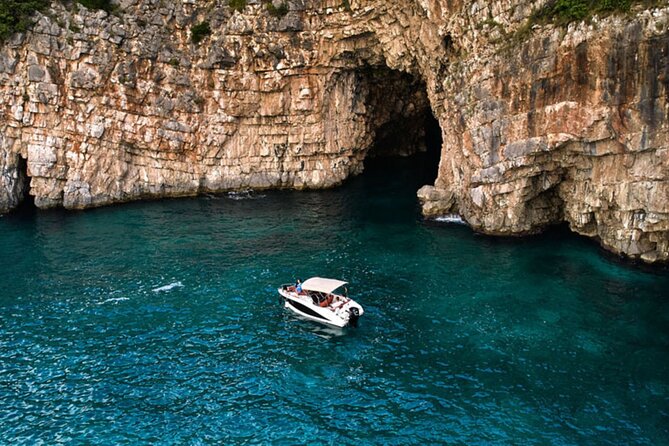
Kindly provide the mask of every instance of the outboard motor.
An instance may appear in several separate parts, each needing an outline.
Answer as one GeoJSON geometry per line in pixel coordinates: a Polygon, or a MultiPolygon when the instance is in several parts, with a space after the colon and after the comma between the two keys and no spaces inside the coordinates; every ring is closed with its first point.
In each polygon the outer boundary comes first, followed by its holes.
{"type": "Polygon", "coordinates": [[[352,327],[357,328],[358,324],[358,320],[360,316],[360,314],[358,308],[354,307],[353,307],[348,310],[350,316],[349,317],[348,325],[352,327]]]}

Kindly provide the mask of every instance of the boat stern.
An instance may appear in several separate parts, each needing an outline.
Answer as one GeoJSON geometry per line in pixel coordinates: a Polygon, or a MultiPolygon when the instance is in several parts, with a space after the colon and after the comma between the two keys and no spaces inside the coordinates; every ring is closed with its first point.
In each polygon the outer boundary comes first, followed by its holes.
{"type": "Polygon", "coordinates": [[[346,317],[346,325],[357,329],[359,319],[364,313],[363,307],[351,299],[342,309],[346,317]]]}

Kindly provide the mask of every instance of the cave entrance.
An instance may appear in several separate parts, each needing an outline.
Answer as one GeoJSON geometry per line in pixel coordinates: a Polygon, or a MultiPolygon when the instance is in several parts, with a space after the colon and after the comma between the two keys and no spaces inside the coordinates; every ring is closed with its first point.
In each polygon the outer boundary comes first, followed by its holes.
{"type": "MultiPolygon", "coordinates": [[[[442,131],[432,112],[425,83],[413,76],[385,67],[376,66],[357,70],[351,77],[341,77],[342,90],[351,95],[350,113],[341,134],[347,136],[354,132],[349,129],[360,130],[360,150],[355,153],[359,176],[348,183],[348,187],[359,206],[356,211],[372,224],[386,226],[390,223],[414,224],[417,216],[417,190],[427,184],[434,184],[438,172],[442,146],[442,131]]],[[[341,98],[339,103],[347,103],[341,98]]]]}
{"type": "Polygon", "coordinates": [[[409,176],[411,187],[417,189],[426,184],[434,184],[437,177],[442,145],[442,133],[438,120],[434,117],[428,97],[425,83],[406,73],[399,72],[386,67],[375,67],[364,72],[361,80],[365,85],[367,92],[366,108],[368,115],[370,132],[374,134],[374,140],[365,155],[364,164],[366,171],[373,169],[379,164],[383,164],[389,175],[409,176]]]}
{"type": "Polygon", "coordinates": [[[21,213],[32,212],[36,209],[34,197],[30,193],[31,178],[28,173],[27,159],[21,156],[18,157],[17,172],[18,174],[16,186],[16,196],[18,200],[16,211],[21,213]]]}

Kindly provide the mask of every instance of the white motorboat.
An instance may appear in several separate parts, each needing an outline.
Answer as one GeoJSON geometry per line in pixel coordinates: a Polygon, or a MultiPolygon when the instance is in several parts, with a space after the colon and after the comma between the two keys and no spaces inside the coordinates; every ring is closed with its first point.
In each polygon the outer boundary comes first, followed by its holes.
{"type": "Polygon", "coordinates": [[[301,292],[295,284],[284,284],[277,290],[284,299],[285,307],[302,316],[315,321],[340,327],[350,326],[357,327],[359,317],[364,313],[362,306],[347,296],[346,282],[334,279],[315,277],[305,280],[301,285],[301,292]],[[343,288],[343,292],[337,292],[343,288]]]}

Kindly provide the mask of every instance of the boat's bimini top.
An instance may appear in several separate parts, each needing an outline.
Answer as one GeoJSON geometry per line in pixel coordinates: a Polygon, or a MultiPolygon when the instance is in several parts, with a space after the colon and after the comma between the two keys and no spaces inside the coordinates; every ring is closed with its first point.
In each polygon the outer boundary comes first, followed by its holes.
{"type": "Polygon", "coordinates": [[[342,286],[347,284],[347,282],[342,281],[334,279],[322,278],[318,277],[314,277],[308,279],[304,281],[302,285],[302,289],[306,291],[313,291],[325,293],[331,293],[338,288],[342,286]]]}

